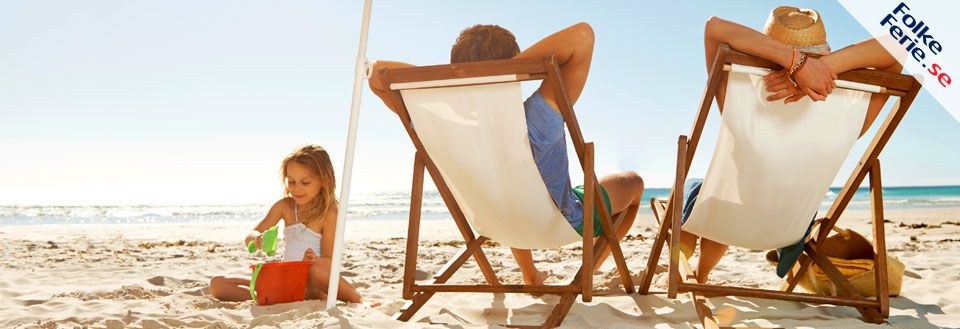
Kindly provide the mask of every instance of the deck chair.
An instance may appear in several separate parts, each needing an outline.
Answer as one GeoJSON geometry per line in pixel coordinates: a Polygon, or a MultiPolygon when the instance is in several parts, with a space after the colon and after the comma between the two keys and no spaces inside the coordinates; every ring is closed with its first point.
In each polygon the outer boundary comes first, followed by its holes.
{"type": "Polygon", "coordinates": [[[559,326],[579,294],[585,302],[592,299],[592,264],[605,248],[610,248],[626,293],[634,293],[634,286],[614,232],[613,221],[602,203],[594,167],[593,143],[584,142],[573,110],[559,76],[559,68],[553,57],[538,59],[516,59],[382,70],[378,73],[391,91],[386,101],[403,106],[397,111],[416,150],[414,162],[408,235],[402,294],[408,301],[394,317],[406,322],[437,292],[556,294],[562,297],[542,326],[547,328],[559,326]],[[556,92],[560,109],[584,172],[584,232],[593,232],[593,208],[598,209],[604,234],[595,240],[588,234],[583,238],[569,225],[548,193],[534,161],[528,138],[520,81],[547,79],[556,92]],[[582,266],[571,282],[565,285],[516,285],[500,283],[480,247],[490,239],[510,248],[554,248],[582,241],[582,266]],[[417,262],[424,169],[430,174],[466,244],[435,276],[431,284],[417,284],[414,278],[417,262]],[[472,255],[488,284],[479,285],[444,284],[472,255]]]}
{"type": "Polygon", "coordinates": [[[651,199],[651,207],[660,224],[639,289],[641,294],[648,294],[663,245],[669,241],[668,298],[675,298],[679,292],[689,292],[696,311],[705,328],[718,327],[718,320],[712,315],[705,298],[711,296],[743,296],[855,307],[867,322],[882,323],[889,310],[882,196],[879,155],[919,91],[921,85],[911,76],[865,69],[841,73],[837,82],[838,88],[823,102],[813,102],[807,99],[788,105],[777,102],[767,102],[761,76],[780,67],[774,63],[730,49],[722,44],[716,55],[690,138],[681,135],[678,141],[676,178],[668,200],[651,199]],[[803,246],[804,257],[791,270],[782,289],[773,290],[698,284],[689,263],[679,248],[679,232],[686,231],[725,244],[757,250],[780,248],[795,244],[803,239],[823,199],[860,132],[871,93],[883,93],[900,97],[825,216],[818,220],[819,227],[803,246]],[[868,173],[870,189],[878,298],[866,298],[860,295],[817,246],[817,241],[825,239],[868,173]],[[709,110],[723,80],[727,81],[725,107],[716,148],[696,202],[686,222],[681,225],[682,202],[684,183],[698,145],[709,110]],[[838,297],[792,292],[804,272],[810,270],[811,261],[820,267],[838,289],[838,297]]]}

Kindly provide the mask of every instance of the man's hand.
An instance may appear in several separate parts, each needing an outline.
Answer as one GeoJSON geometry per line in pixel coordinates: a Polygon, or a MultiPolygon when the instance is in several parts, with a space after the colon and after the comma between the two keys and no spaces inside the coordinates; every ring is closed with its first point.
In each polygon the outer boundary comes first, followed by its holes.
{"type": "Polygon", "coordinates": [[[829,95],[836,86],[834,81],[837,77],[825,63],[819,59],[807,56],[805,65],[801,69],[794,73],[794,78],[799,89],[813,100],[818,101],[825,100],[827,95],[829,95]]]}
{"type": "Polygon", "coordinates": [[[381,79],[380,71],[386,68],[398,68],[413,67],[413,65],[400,62],[376,60],[368,64],[371,66],[372,74],[368,81],[369,87],[385,104],[392,111],[399,114],[399,112],[403,105],[399,103],[395,103],[393,98],[389,97],[392,92],[386,84],[386,82],[381,79]]]}
{"type": "MultiPolygon", "coordinates": [[[[567,93],[566,97],[571,105],[575,105],[584,88],[591,64],[594,47],[595,37],[592,27],[588,23],[581,22],[554,33],[542,39],[513,58],[542,58],[548,56],[554,56],[560,69],[560,77],[567,93]]],[[[547,87],[547,80],[543,80],[539,89],[545,99],[554,109],[559,111],[557,99],[561,96],[554,94],[553,88],[547,87]]]]}

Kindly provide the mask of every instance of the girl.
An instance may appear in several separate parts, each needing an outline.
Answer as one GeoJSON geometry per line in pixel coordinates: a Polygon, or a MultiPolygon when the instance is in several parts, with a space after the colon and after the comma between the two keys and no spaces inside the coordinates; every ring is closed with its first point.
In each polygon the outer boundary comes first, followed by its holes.
{"type": "MultiPolygon", "coordinates": [[[[285,227],[283,231],[284,243],[284,261],[304,260],[313,262],[310,268],[305,296],[308,300],[320,298],[328,285],[338,209],[338,202],[335,197],[335,180],[333,168],[328,154],[322,147],[314,145],[306,145],[293,152],[282,161],[281,176],[285,183],[285,197],[274,204],[266,216],[245,238],[244,246],[255,240],[256,248],[261,248],[263,232],[283,219],[285,227]],[[314,253],[315,248],[319,248],[319,256],[314,253]]],[[[216,276],[211,279],[210,292],[214,298],[225,301],[244,301],[250,299],[249,286],[249,279],[240,277],[216,276]]],[[[344,279],[340,277],[338,299],[346,302],[359,303],[362,299],[355,289],[344,279]]]]}

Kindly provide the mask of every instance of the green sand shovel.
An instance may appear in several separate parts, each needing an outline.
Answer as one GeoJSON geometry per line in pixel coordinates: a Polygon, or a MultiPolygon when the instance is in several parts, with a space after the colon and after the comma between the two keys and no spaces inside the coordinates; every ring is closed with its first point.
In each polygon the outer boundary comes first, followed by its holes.
{"type": "MultiPolygon", "coordinates": [[[[276,252],[278,233],[278,226],[273,226],[262,233],[262,250],[270,257],[274,256],[276,252]]],[[[248,243],[248,251],[251,253],[255,253],[257,250],[255,240],[248,243]]]]}
{"type": "MultiPolygon", "coordinates": [[[[262,249],[268,257],[273,257],[276,253],[278,233],[278,226],[274,226],[262,233],[262,249]]],[[[249,286],[250,295],[253,300],[257,301],[256,293],[254,289],[258,275],[264,263],[258,263],[255,268],[252,275],[249,286]]],[[[256,253],[257,249],[255,240],[248,243],[248,251],[251,253],[256,253]]]]}

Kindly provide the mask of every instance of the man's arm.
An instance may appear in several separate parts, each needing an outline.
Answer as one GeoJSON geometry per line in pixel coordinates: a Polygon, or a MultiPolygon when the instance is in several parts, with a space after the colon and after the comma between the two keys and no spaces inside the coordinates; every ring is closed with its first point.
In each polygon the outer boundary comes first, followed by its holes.
{"type": "Polygon", "coordinates": [[[379,73],[384,69],[391,68],[396,68],[413,67],[414,65],[400,62],[390,61],[376,61],[370,64],[373,66],[372,71],[373,73],[369,79],[368,83],[370,88],[388,107],[393,112],[398,113],[402,104],[394,104],[391,98],[387,97],[391,92],[389,88],[381,78],[379,73]]]}
{"type": "MultiPolygon", "coordinates": [[[[581,22],[547,36],[519,54],[514,58],[540,58],[553,55],[558,62],[561,78],[567,92],[571,106],[576,103],[585,85],[592,59],[594,40],[594,33],[589,24],[581,22]]],[[[558,109],[557,96],[552,88],[544,88],[548,81],[544,81],[539,89],[544,98],[554,109],[558,109]]]]}

